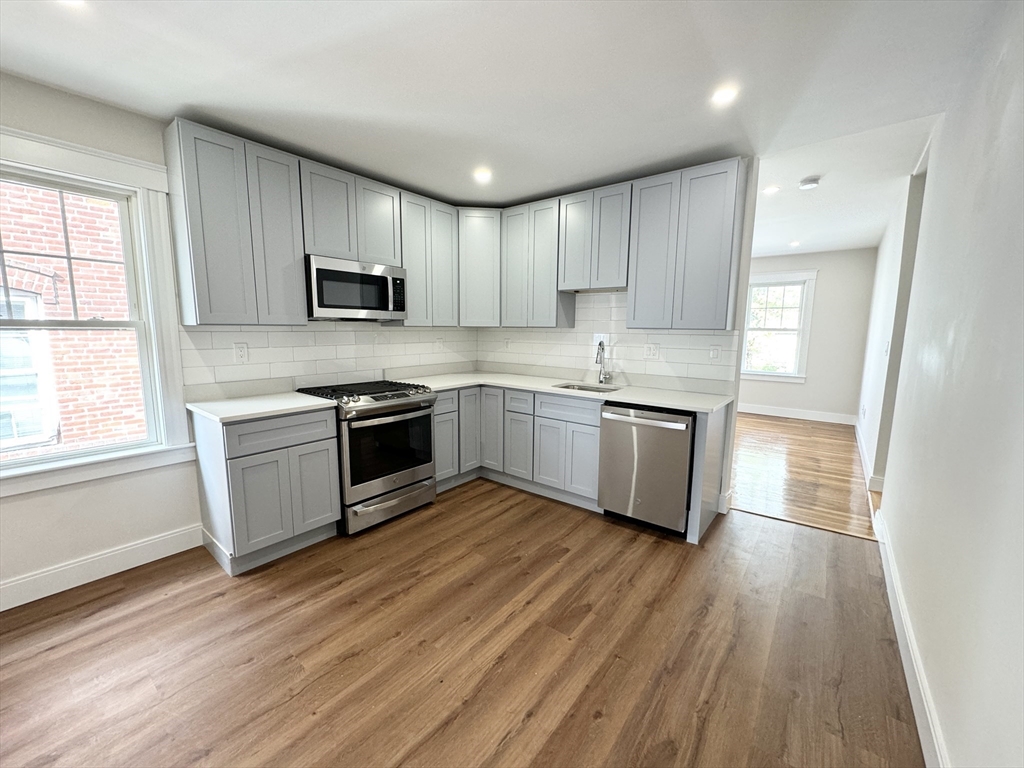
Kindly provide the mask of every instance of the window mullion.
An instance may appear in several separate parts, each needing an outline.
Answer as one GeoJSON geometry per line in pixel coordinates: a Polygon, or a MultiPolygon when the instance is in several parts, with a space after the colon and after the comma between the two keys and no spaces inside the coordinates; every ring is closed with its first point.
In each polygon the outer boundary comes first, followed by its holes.
{"type": "Polygon", "coordinates": [[[58,196],[60,208],[61,221],[64,240],[65,255],[64,258],[67,264],[69,287],[71,297],[73,314],[75,319],[78,320],[79,316],[73,269],[71,261],[70,244],[67,222],[64,194],[64,190],[58,190],[58,196]]]}

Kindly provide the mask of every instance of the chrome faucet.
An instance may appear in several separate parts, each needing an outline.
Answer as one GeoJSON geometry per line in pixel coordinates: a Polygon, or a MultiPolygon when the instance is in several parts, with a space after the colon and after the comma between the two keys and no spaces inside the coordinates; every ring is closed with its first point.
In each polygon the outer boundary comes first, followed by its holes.
{"type": "Polygon", "coordinates": [[[597,351],[595,362],[600,364],[598,384],[605,384],[610,378],[610,373],[605,368],[605,362],[606,354],[604,340],[598,342],[597,351]]]}

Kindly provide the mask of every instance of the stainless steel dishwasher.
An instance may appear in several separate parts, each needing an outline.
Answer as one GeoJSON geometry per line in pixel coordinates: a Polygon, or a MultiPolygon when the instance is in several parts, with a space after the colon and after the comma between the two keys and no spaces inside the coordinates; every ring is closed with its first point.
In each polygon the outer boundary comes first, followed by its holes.
{"type": "Polygon", "coordinates": [[[647,522],[682,533],[686,530],[689,491],[692,466],[692,441],[694,414],[683,412],[610,403],[602,406],[600,442],[600,466],[598,504],[602,509],[647,522]]]}

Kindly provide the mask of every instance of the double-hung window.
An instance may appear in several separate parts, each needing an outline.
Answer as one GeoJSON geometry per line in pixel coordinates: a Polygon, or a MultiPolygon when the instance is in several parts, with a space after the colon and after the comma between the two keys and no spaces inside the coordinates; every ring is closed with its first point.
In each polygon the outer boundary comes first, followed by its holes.
{"type": "Polygon", "coordinates": [[[748,299],[748,309],[745,332],[742,373],[751,378],[764,377],[802,381],[805,374],[809,340],[811,315],[816,271],[807,271],[751,275],[748,299]]]}
{"type": "Polygon", "coordinates": [[[0,459],[6,467],[101,453],[157,443],[160,432],[155,412],[147,305],[142,296],[133,228],[134,198],[112,189],[4,172],[0,174],[0,459]]]}

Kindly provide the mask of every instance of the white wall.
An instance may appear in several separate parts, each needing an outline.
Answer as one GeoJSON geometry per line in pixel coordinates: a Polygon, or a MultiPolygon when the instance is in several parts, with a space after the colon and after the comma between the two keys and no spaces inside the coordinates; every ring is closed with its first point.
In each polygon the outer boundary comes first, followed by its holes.
{"type": "Polygon", "coordinates": [[[850,424],[855,423],[864,358],[876,257],[875,248],[755,258],[751,262],[751,275],[817,269],[804,383],[740,379],[739,410],[850,424]]]}
{"type": "Polygon", "coordinates": [[[924,176],[906,179],[879,247],[871,304],[871,308],[856,424],[857,436],[866,478],[872,490],[882,490],[902,351],[905,325],[915,259],[924,187],[924,176]]]}
{"type": "Polygon", "coordinates": [[[956,766],[1024,766],[1024,425],[1024,119],[1024,57],[1022,53],[1022,3],[994,5],[986,44],[980,46],[960,97],[947,112],[931,154],[892,431],[882,512],[889,534],[888,548],[902,587],[902,601],[912,630],[939,734],[940,751],[956,766]]]}

